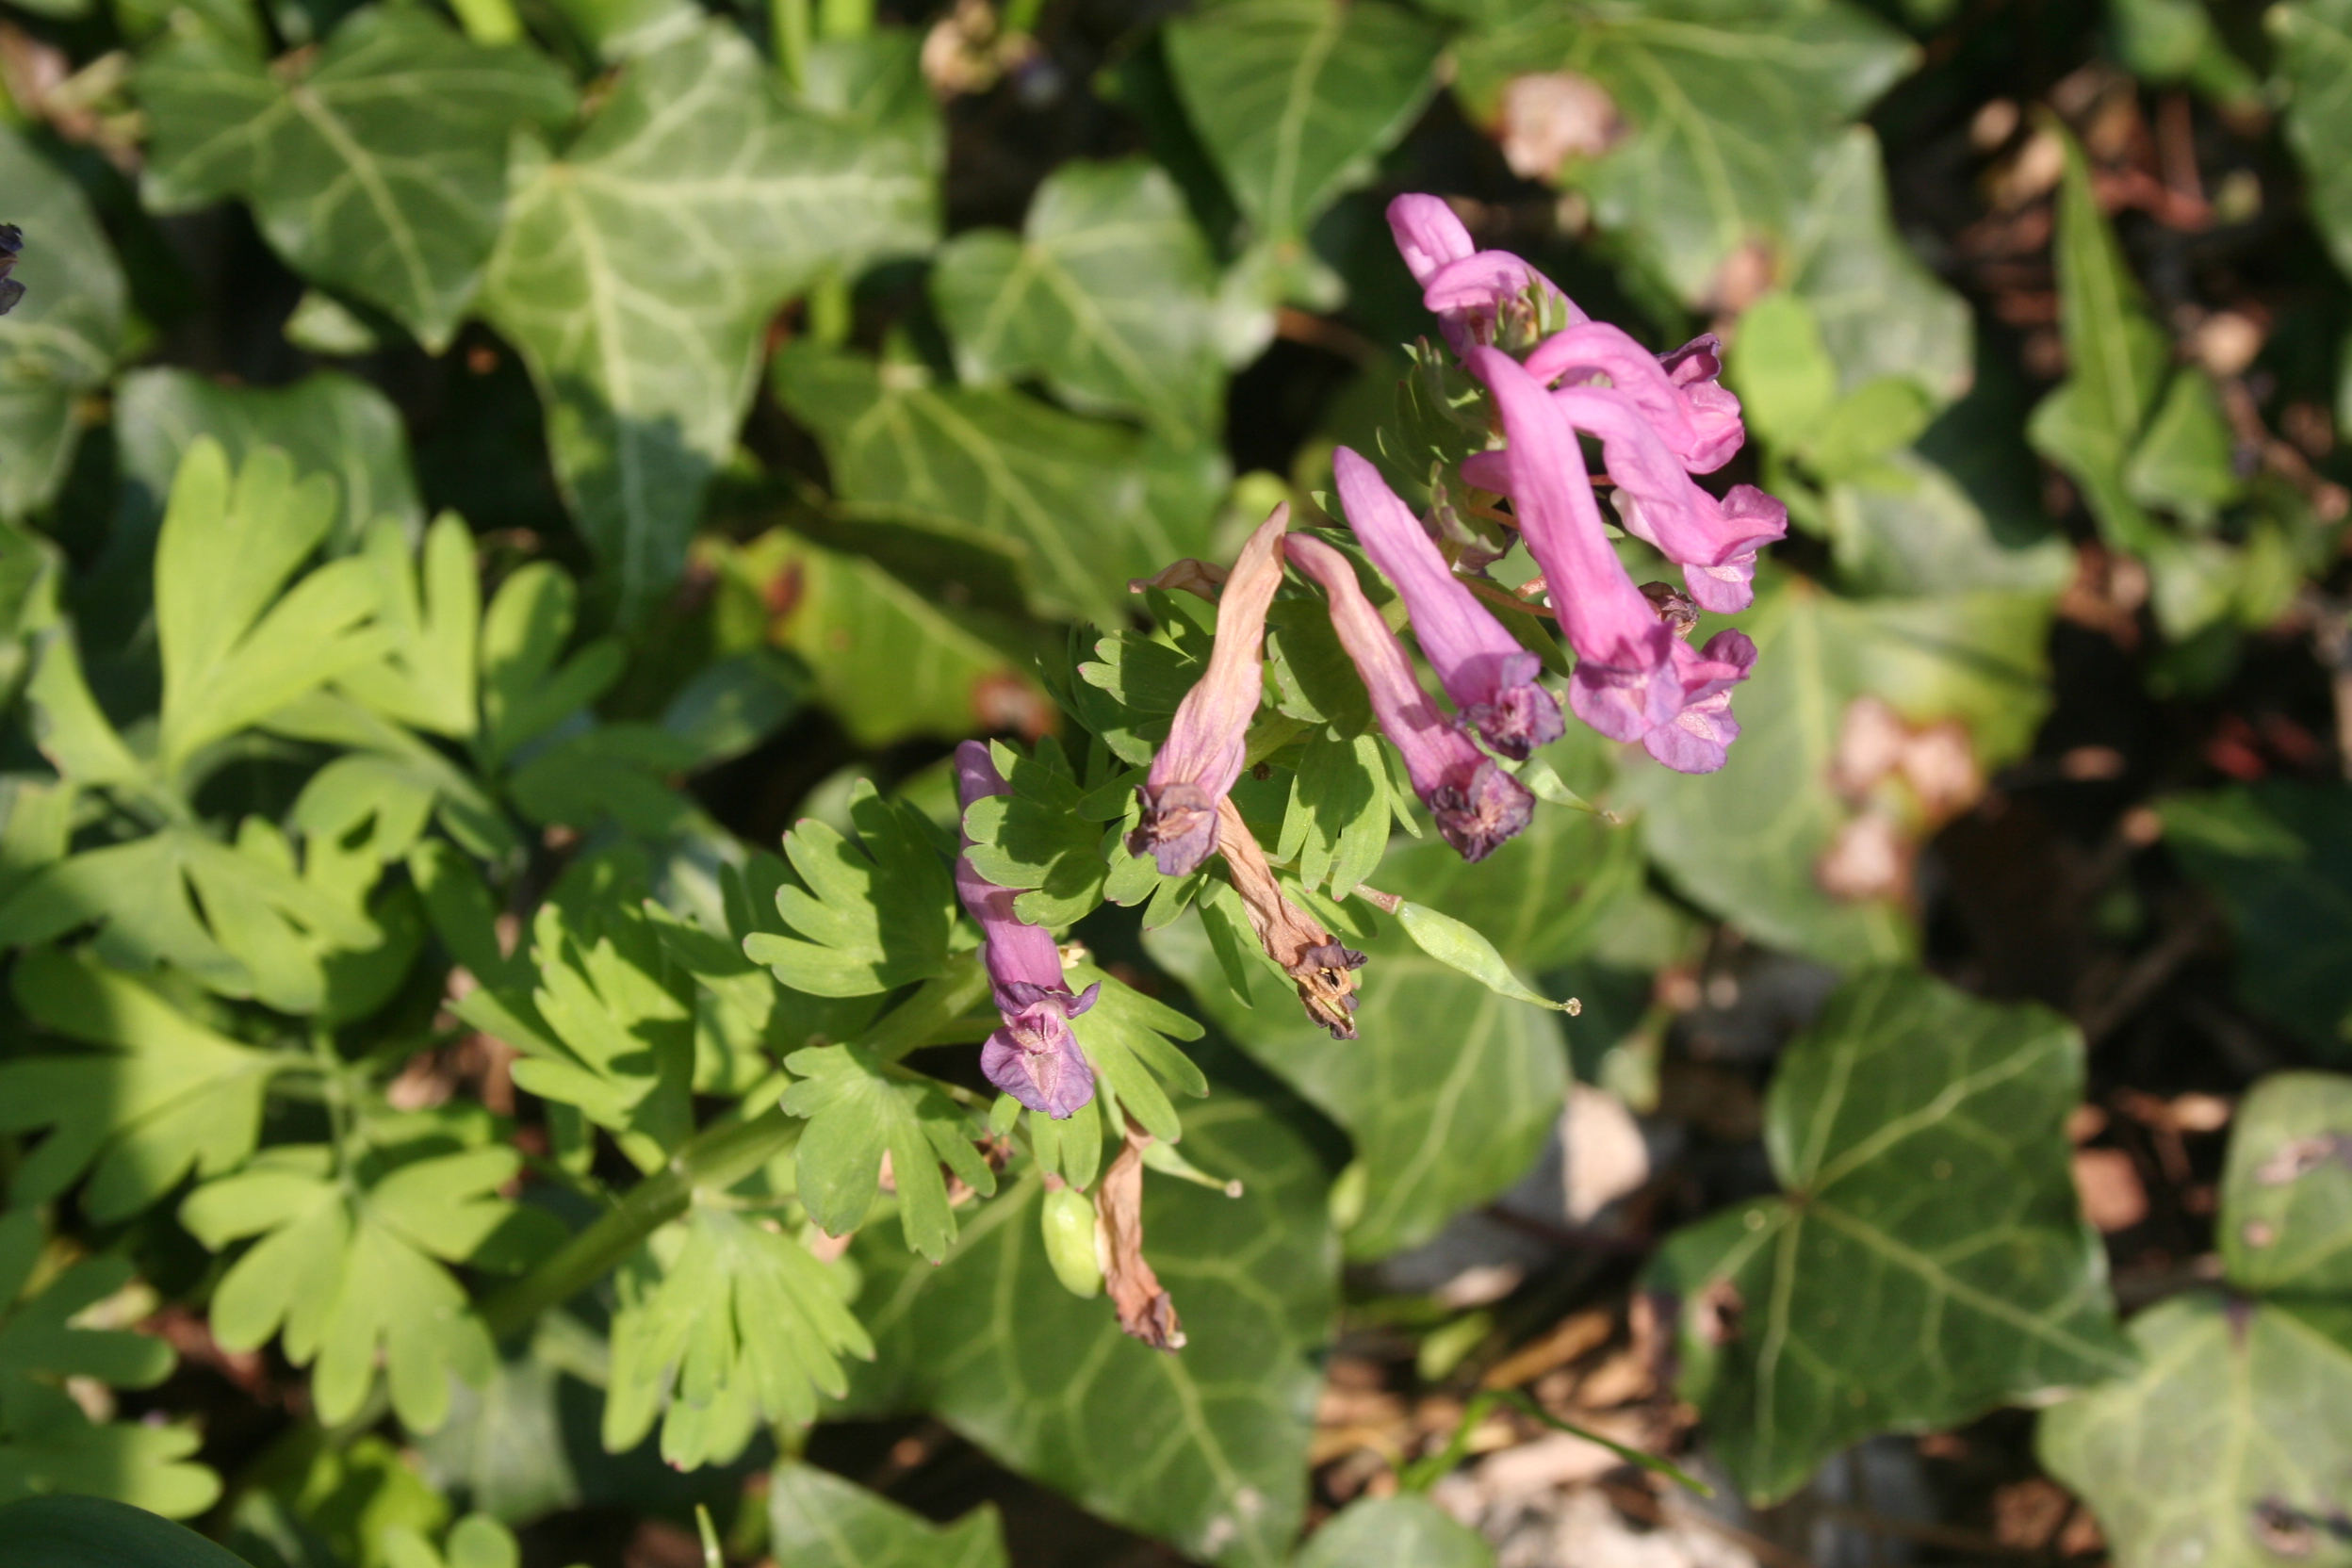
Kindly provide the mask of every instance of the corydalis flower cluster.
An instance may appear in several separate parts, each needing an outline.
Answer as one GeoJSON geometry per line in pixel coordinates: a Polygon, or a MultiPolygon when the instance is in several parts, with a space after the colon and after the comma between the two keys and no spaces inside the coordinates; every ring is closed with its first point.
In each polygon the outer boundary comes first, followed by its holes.
{"type": "MultiPolygon", "coordinates": [[[[1750,605],[1757,551],[1787,532],[1786,507],[1752,485],[1733,485],[1720,500],[1690,478],[1722,467],[1745,438],[1737,400],[1715,382],[1721,368],[1718,340],[1707,335],[1665,356],[1652,356],[1620,330],[1552,302],[1559,290],[1516,258],[1478,250],[1450,208],[1434,197],[1409,194],[1392,203],[1388,217],[1399,248],[1453,349],[1490,394],[1504,444],[1462,465],[1465,482],[1511,498],[1513,521],[1542,570],[1552,609],[1577,659],[1567,697],[1576,716],[1612,740],[1640,741],[1655,759],[1683,773],[1720,769],[1740,728],[1730,713],[1731,690],[1750,674],[1756,651],[1745,634],[1726,629],[1695,650],[1685,640],[1698,610],[1727,613],[1750,605]],[[1600,440],[1620,523],[1682,568],[1686,593],[1659,584],[1637,586],[1610,546],[1579,433],[1600,440]],[[1551,313],[1567,322],[1515,353],[1513,323],[1551,313]]],[[[1363,509],[1341,482],[1350,523],[1367,542],[1365,514],[1395,500],[1365,464],[1360,485],[1380,488],[1363,509]]],[[[1426,633],[1422,644],[1458,704],[1475,712],[1426,633]]],[[[1486,736],[1506,756],[1508,736],[1486,736]]]]}

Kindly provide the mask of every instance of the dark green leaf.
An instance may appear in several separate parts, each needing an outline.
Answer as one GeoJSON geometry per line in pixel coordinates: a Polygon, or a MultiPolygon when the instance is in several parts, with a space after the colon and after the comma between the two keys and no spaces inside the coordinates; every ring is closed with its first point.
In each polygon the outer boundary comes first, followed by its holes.
{"type": "Polygon", "coordinates": [[[851,514],[889,518],[1009,553],[1019,562],[1033,605],[1041,612],[1117,624],[1128,614],[1128,580],[1152,575],[1175,558],[1206,554],[1213,511],[1226,478],[1223,455],[1208,446],[1181,446],[1111,423],[1078,418],[1014,390],[932,388],[916,367],[889,366],[796,346],[778,356],[774,373],[786,406],[814,429],[825,448],[839,499],[851,514]]]}
{"type": "Polygon", "coordinates": [[[2195,528],[2211,530],[2220,509],[2240,498],[2247,486],[2235,468],[2236,440],[2227,421],[2214,383],[2203,373],[2190,368],[2175,374],[2124,467],[2121,481],[2127,493],[2143,505],[2168,510],[2195,528]]]}
{"type": "Polygon", "coordinates": [[[801,1078],[783,1096],[785,1111],[809,1119],[797,1146],[798,1196],[814,1222],[833,1235],[848,1235],[861,1227],[874,1200],[886,1152],[891,1160],[901,1228],[907,1247],[938,1263],[958,1232],[940,1168],[942,1161],[965,1183],[983,1194],[994,1191],[994,1175],[973,1148],[974,1128],[946,1095],[927,1082],[893,1070],[862,1046],[848,1045],[803,1050],[787,1058],[786,1067],[801,1078]]]}
{"type": "Polygon", "coordinates": [[[1313,1358],[1331,1324],[1337,1272],[1321,1168],[1301,1140],[1258,1104],[1226,1092],[1188,1114],[1184,1150],[1203,1168],[1244,1184],[1238,1200],[1153,1173],[1145,1175],[1145,1252],[1182,1316],[1188,1343],[1177,1355],[1150,1349],[1121,1334],[1107,1300],[1076,1298],[1054,1278],[1036,1217],[1041,1184],[1028,1179],[975,1214],[945,1265],[935,1269],[888,1246],[859,1245],[869,1280],[858,1307],[878,1341],[878,1364],[853,1383],[852,1409],[928,1408],[997,1458],[1115,1522],[1166,1538],[1186,1555],[1224,1564],[1272,1566],[1284,1560],[1305,1508],[1307,1447],[1320,1376],[1313,1358]]]}
{"type": "MultiPolygon", "coordinates": [[[[682,571],[706,482],[733,448],[770,316],[785,297],[828,270],[848,273],[880,255],[923,250],[933,237],[938,136],[929,120],[877,128],[783,103],[769,70],[732,29],[715,21],[629,64],[590,125],[559,157],[525,166],[482,289],[485,313],[522,350],[547,403],[554,465],[625,617],[641,615],[682,571]]],[[[913,73],[910,47],[894,69],[913,73]]]]}
{"type": "Polygon", "coordinates": [[[306,276],[376,303],[401,321],[433,352],[445,348],[480,282],[503,217],[510,134],[520,126],[552,127],[571,114],[574,95],[555,66],[529,48],[475,46],[422,8],[369,8],[357,11],[304,67],[269,64],[210,29],[177,31],[142,60],[136,83],[153,132],[145,194],[163,210],[197,207],[233,195],[249,201],[272,245],[306,276]]]}
{"type": "Polygon", "coordinates": [[[13,273],[25,295],[0,321],[0,519],[14,520],[44,505],[64,481],[84,424],[74,407],[77,400],[106,384],[124,342],[125,293],[122,270],[84,196],[72,179],[36,154],[12,127],[0,124],[0,190],[8,191],[8,220],[25,230],[25,247],[13,273]]]}
{"type": "Polygon", "coordinates": [[[2352,272],[2352,4],[2344,0],[2292,0],[2269,8],[2263,15],[2278,50],[2274,87],[2285,96],[2284,133],[2307,175],[2312,217],[2340,269],[2352,272]]]}
{"type": "Polygon", "coordinates": [[[1783,1056],[1766,1104],[1766,1146],[1788,1198],[1748,1201],[1674,1233],[1653,1267],[1653,1282],[1681,1301],[1682,1394],[1699,1405],[1715,1451],[1751,1499],[1785,1496],[1840,1447],[1874,1431],[1951,1427],[1992,1405],[2131,1370],[2132,1362],[2116,1331],[2099,1242],[2080,1217],[2063,1121],[2082,1096],[2083,1046],[2074,1028],[2041,1008],[1981,1004],[1916,971],[1885,969],[1849,982],[1783,1056]]]}
{"type": "Polygon", "coordinates": [[[1216,273],[1207,248],[1174,183],[1154,165],[1139,158],[1103,164],[1067,163],[1048,177],[1034,199],[1020,239],[994,229],[967,232],[942,250],[930,285],[956,342],[958,377],[969,384],[1041,377],[1058,397],[1084,412],[1135,414],[1179,434],[1212,428],[1224,380],[1216,341],[1216,273]]]}
{"type": "Polygon", "coordinates": [[[2209,793],[2174,796],[2162,805],[2166,842],[2190,874],[2219,892],[2238,939],[2238,987],[2247,1004],[2291,1028],[2316,1050],[2339,1059],[2352,1051],[2352,968],[2344,959],[2352,937],[2352,790],[2340,785],[2277,780],[2209,793]]]}
{"type": "Polygon", "coordinates": [[[2222,1192],[2221,1250],[2230,1282],[2246,1290],[2329,1296],[2352,1302],[2352,1079],[2328,1073],[2278,1073],[2263,1079],[2239,1107],[2222,1192]]]}
{"type": "Polygon", "coordinates": [[[770,1544],[778,1560],[805,1568],[1009,1568],[994,1507],[983,1504],[951,1526],[939,1527],[845,1480],[802,1462],[785,1462],[771,1472],[767,1495],[770,1544]]]}
{"type": "Polygon", "coordinates": [[[22,1499],[0,1511],[0,1534],[22,1557],[23,1568],[247,1568],[243,1561],[193,1531],[134,1506],[106,1498],[82,1496],[40,1496],[22,1499]]]}

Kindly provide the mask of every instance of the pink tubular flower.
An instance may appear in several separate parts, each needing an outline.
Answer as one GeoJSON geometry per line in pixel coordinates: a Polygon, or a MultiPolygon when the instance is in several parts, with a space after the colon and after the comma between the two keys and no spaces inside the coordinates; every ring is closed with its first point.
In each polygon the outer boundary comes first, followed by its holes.
{"type": "MultiPolygon", "coordinates": [[[[1575,386],[1551,395],[1572,427],[1601,437],[1619,514],[1627,530],[1682,566],[1690,596],[1700,608],[1719,613],[1743,610],[1753,602],[1753,580],[1758,549],[1787,535],[1787,507],[1754,485],[1736,485],[1720,501],[1691,481],[1637,404],[1621,391],[1575,386]]],[[[1510,495],[1512,488],[1510,454],[1493,451],[1474,455],[1462,465],[1465,479],[1480,487],[1510,495]]]]}
{"type": "Polygon", "coordinates": [[[1351,563],[1334,547],[1302,534],[1288,541],[1289,559],[1327,590],[1332,627],[1364,683],[1377,719],[1402,756],[1416,794],[1433,813],[1442,835],[1469,861],[1478,861],[1524,828],[1532,815],[1533,799],[1527,789],[1443,718],[1416,681],[1406,651],[1362,590],[1351,563]]]}
{"type": "Polygon", "coordinates": [[[1526,359],[1527,369],[1539,383],[1571,387],[1589,385],[1598,377],[1631,402],[1688,472],[1707,473],[1721,467],[1743,445],[1744,430],[1738,398],[1716,383],[1721,371],[1720,341],[1709,334],[1664,356],[1653,356],[1619,327],[1585,320],[1546,337],[1526,359]]]}
{"type": "Polygon", "coordinates": [[[1561,735],[1563,727],[1557,700],[1535,682],[1541,661],[1518,643],[1456,576],[1411,510],[1391,491],[1371,463],[1344,446],[1333,454],[1336,482],[1348,522],[1373,562],[1396,587],[1406,606],[1415,636],[1465,724],[1475,728],[1499,754],[1518,760],[1561,735]]]}
{"type": "Polygon", "coordinates": [[[1141,787],[1142,819],[1126,841],[1131,855],[1152,854],[1162,875],[1183,875],[1195,870],[1216,851],[1217,806],[1236,781],[1246,760],[1246,734],[1262,697],[1261,651],[1266,615],[1282,573],[1282,542],[1289,517],[1287,504],[1277,507],[1246,543],[1224,583],[1218,602],[1217,634],[1207,671],[1180,702],[1168,738],[1154,754],[1146,782],[1141,787]]]}
{"type": "MultiPolygon", "coordinates": [[[[981,926],[985,939],[982,956],[1004,1024],[982,1045],[981,1067],[988,1081],[1029,1108],[1060,1119],[1072,1114],[1094,1097],[1093,1072],[1068,1022],[1092,1006],[1100,991],[1100,982],[1076,996],[1067,988],[1057,946],[1047,929],[1020,921],[1014,907],[1015,892],[985,880],[966,855],[957,858],[955,878],[961,902],[981,926]]],[[[979,798],[1011,792],[984,743],[966,740],[955,753],[959,801],[966,810],[979,798]]]]}
{"type": "Polygon", "coordinates": [[[1473,345],[1492,343],[1498,319],[1510,302],[1535,286],[1573,321],[1581,322],[1585,318],[1549,280],[1518,256],[1500,251],[1479,251],[1460,220],[1443,200],[1424,193],[1396,197],[1386,213],[1396,246],[1416,282],[1423,286],[1425,306],[1440,317],[1445,339],[1459,356],[1473,345]]]}
{"type": "Polygon", "coordinates": [[[1720,767],[1737,728],[1729,714],[1729,689],[1744,678],[1754,661],[1754,646],[1742,633],[1724,630],[1695,653],[1675,635],[1696,618],[1687,604],[1667,604],[1672,626],[1650,596],[1637,587],[1609,547],[1575,432],[1564,411],[1526,368],[1501,351],[1480,348],[1467,355],[1468,368],[1491,389],[1509,442],[1509,471],[1516,520],[1548,583],[1553,610],[1578,658],[1569,692],[1570,708],[1583,721],[1612,740],[1641,740],[1653,756],[1678,771],[1702,772],[1720,767]]]}

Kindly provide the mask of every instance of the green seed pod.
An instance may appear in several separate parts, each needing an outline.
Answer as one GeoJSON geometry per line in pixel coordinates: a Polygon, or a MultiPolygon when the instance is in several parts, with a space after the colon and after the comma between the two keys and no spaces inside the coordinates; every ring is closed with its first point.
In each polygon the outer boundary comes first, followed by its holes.
{"type": "Polygon", "coordinates": [[[1045,1251],[1056,1277],[1067,1289],[1082,1298],[1091,1298],[1100,1292],[1102,1278],[1095,1246],[1095,1217],[1092,1205],[1083,1192],[1064,1187],[1046,1193],[1040,1214],[1045,1251]]]}

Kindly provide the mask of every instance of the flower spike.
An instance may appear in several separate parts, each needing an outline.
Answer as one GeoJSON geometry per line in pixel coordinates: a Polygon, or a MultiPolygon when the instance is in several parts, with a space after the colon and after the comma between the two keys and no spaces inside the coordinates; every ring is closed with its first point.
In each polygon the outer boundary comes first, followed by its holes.
{"type": "Polygon", "coordinates": [[[1282,576],[1289,509],[1280,504],[1244,545],[1218,598],[1216,640],[1206,672],[1179,705],[1168,738],[1157,750],[1140,792],[1143,816],[1126,841],[1130,854],[1152,854],[1163,875],[1182,875],[1196,870],[1216,849],[1217,806],[1239,777],[1246,757],[1246,735],[1263,694],[1261,655],[1266,614],[1282,576]]]}
{"type": "Polygon", "coordinates": [[[1335,481],[1349,524],[1376,566],[1395,584],[1404,601],[1418,643],[1462,716],[1499,754],[1517,760],[1560,736],[1564,728],[1557,700],[1535,681],[1541,660],[1520,645],[1456,576],[1411,510],[1389,488],[1371,463],[1344,446],[1334,455],[1335,481]]]}
{"type": "Polygon", "coordinates": [[[1571,710],[1610,740],[1641,740],[1653,757],[1681,772],[1706,772],[1720,767],[1738,727],[1729,715],[1729,692],[1754,666],[1755,645],[1739,631],[1722,631],[1699,651],[1680,640],[1696,617],[1694,609],[1670,591],[1661,605],[1637,587],[1609,544],[1577,439],[1565,413],[1528,371],[1508,355],[1483,347],[1470,351],[1468,367],[1493,392],[1509,444],[1509,470],[1517,522],[1546,579],[1555,613],[1579,659],[1568,693],[1571,710]]]}
{"type": "Polygon", "coordinates": [[[1332,547],[1304,534],[1289,541],[1289,559],[1326,589],[1333,629],[1365,684],[1376,717],[1403,758],[1414,791],[1435,817],[1440,832],[1468,861],[1480,860],[1528,825],[1534,801],[1527,789],[1443,718],[1417,683],[1405,650],[1365,596],[1349,561],[1332,547]]]}
{"type": "Polygon", "coordinates": [[[1707,334],[1665,356],[1653,356],[1620,328],[1604,322],[1583,321],[1550,335],[1527,355],[1526,368],[1540,383],[1567,388],[1593,384],[1597,379],[1631,401],[1690,473],[1707,473],[1722,467],[1745,442],[1741,408],[1736,396],[1716,383],[1721,371],[1720,341],[1707,334]]]}
{"type": "MultiPolygon", "coordinates": [[[[1093,1072],[1068,1022],[1092,1006],[1100,991],[1100,983],[1074,996],[1066,984],[1058,947],[1047,929],[1020,921],[1014,906],[1015,890],[993,885],[979,874],[967,853],[956,861],[956,884],[962,903],[981,927],[985,939],[982,955],[1004,1026],[989,1035],[982,1049],[981,1067],[988,1081],[1027,1107],[1059,1119],[1070,1116],[1094,1097],[1093,1072]]],[[[965,741],[956,748],[956,760],[959,803],[967,810],[977,799],[1011,792],[984,742],[965,741]]]]}

